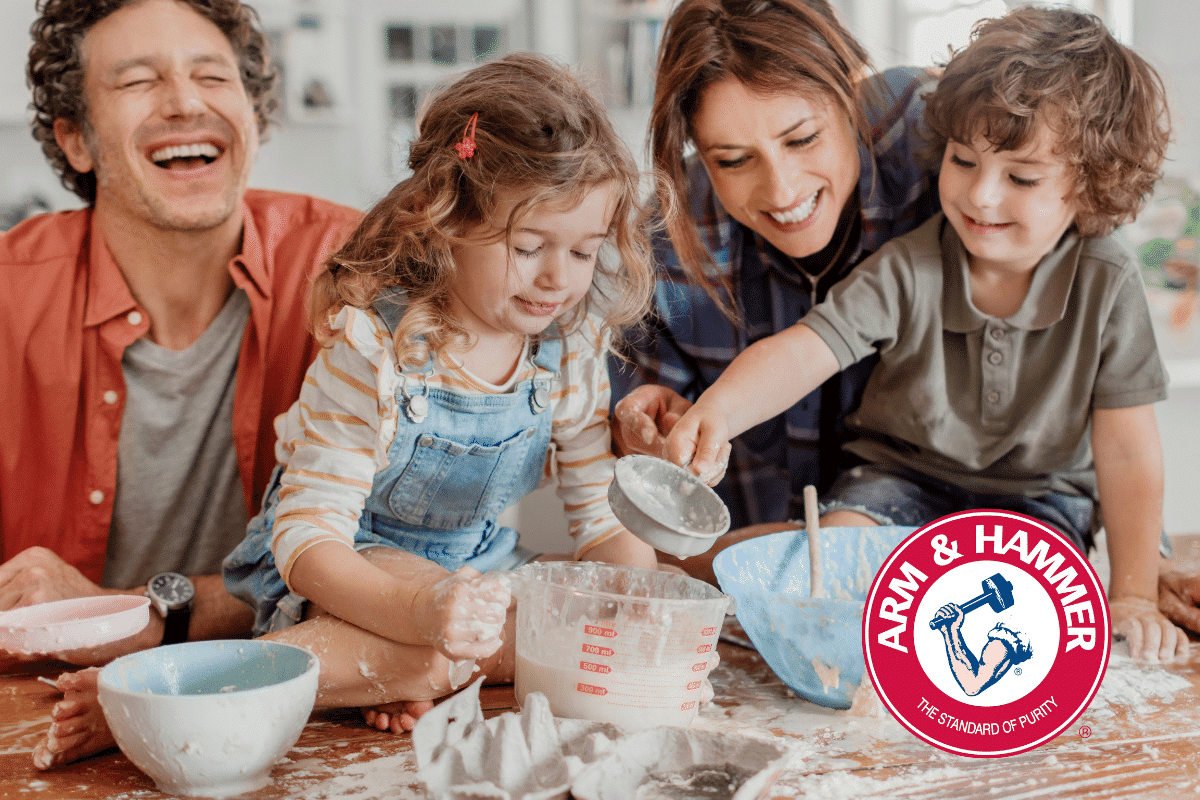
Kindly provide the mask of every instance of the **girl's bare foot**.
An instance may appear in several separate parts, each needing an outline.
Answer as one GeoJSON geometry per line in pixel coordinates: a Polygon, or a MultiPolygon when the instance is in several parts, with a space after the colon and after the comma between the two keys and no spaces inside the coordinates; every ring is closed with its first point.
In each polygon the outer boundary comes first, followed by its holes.
{"type": "Polygon", "coordinates": [[[418,719],[435,705],[432,700],[421,701],[402,701],[388,704],[384,704],[362,709],[365,721],[370,726],[378,730],[399,733],[412,731],[418,719]]]}
{"type": "Polygon", "coordinates": [[[45,740],[37,744],[33,752],[33,763],[38,770],[45,770],[89,756],[116,745],[103,714],[98,698],[98,668],[89,668],[72,673],[65,673],[57,679],[58,689],[65,695],[51,710],[51,724],[45,740]]]}

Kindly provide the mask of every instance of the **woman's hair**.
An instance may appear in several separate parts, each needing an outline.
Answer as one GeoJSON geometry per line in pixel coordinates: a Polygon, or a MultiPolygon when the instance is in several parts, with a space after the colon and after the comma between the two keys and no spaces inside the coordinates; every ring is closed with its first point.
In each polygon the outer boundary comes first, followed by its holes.
{"type": "Polygon", "coordinates": [[[1048,125],[1056,140],[1055,152],[1075,175],[1076,225],[1082,236],[1106,235],[1116,226],[1135,217],[1158,178],[1170,136],[1170,120],[1164,87],[1156,71],[1133,51],[1116,41],[1097,17],[1069,9],[1022,6],[998,19],[980,21],[975,27],[971,43],[951,57],[935,90],[926,97],[926,119],[932,133],[931,149],[940,157],[949,139],[969,144],[980,135],[999,151],[1019,150],[1033,140],[1040,124],[1048,125]]]}
{"type": "MultiPolygon", "coordinates": [[[[683,151],[691,136],[691,121],[706,87],[732,77],[753,90],[767,94],[792,93],[825,100],[844,110],[861,140],[869,144],[869,128],[864,109],[863,80],[871,69],[866,51],[841,24],[827,0],[683,0],[667,20],[659,53],[649,135],[661,202],[671,195],[686,197],[689,190],[683,151]]],[[[706,288],[716,301],[722,303],[706,274],[712,259],[699,239],[689,203],[685,201],[666,227],[680,262],[692,281],[706,288]]]]}
{"type": "MultiPolygon", "coordinates": [[[[27,67],[27,78],[32,91],[32,134],[41,144],[45,156],[65,187],[90,204],[96,199],[96,177],[94,172],[80,173],[73,168],[56,140],[53,128],[56,119],[65,119],[84,132],[89,131],[88,112],[84,90],[83,39],[92,26],[124,7],[139,0],[37,0],[39,16],[31,28],[32,42],[27,67]]],[[[236,0],[179,0],[216,26],[228,39],[238,60],[242,83],[254,106],[260,134],[265,133],[276,104],[273,89],[276,73],[268,58],[266,41],[258,26],[258,17],[254,10],[236,0]]],[[[164,37],[173,36],[171,31],[162,31],[164,37]]]]}
{"type": "Polygon", "coordinates": [[[612,186],[616,200],[608,244],[601,248],[589,293],[581,303],[557,320],[564,336],[594,310],[613,334],[644,316],[654,284],[653,264],[646,232],[647,216],[639,200],[639,170],[628,149],[613,128],[601,103],[565,67],[541,55],[519,53],[473,68],[433,95],[423,110],[409,156],[411,174],[370,210],[347,242],[329,261],[314,286],[312,322],[320,338],[331,315],[346,305],[367,309],[385,289],[402,288],[406,310],[394,336],[399,362],[416,366],[424,362],[427,347],[438,349],[447,344],[467,345],[470,337],[448,312],[449,284],[457,269],[450,249],[455,245],[480,241],[480,226],[497,228],[487,241],[507,239],[525,213],[544,203],[571,209],[595,188],[612,186]],[[506,220],[495,219],[501,193],[520,198],[506,220]],[[466,136],[474,114],[474,154],[464,159],[456,147],[466,136]]]}

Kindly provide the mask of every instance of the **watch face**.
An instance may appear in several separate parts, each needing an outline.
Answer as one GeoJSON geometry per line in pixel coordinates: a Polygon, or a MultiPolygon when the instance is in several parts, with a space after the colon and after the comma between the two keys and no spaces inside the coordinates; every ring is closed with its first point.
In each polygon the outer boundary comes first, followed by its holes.
{"type": "Polygon", "coordinates": [[[190,581],[185,577],[176,573],[163,573],[153,577],[150,582],[148,588],[156,596],[160,598],[170,607],[174,607],[185,604],[191,600],[194,594],[194,589],[190,581]]]}

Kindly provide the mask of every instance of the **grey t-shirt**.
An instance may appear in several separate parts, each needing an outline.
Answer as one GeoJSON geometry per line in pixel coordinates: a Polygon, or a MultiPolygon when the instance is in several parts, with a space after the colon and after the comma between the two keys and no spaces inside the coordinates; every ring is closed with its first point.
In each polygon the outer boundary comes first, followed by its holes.
{"type": "Polygon", "coordinates": [[[1039,262],[1023,305],[1004,320],[981,313],[971,301],[966,251],[953,228],[940,213],[914,231],[888,243],[860,265],[803,319],[832,349],[842,368],[874,352],[881,353],[858,410],[847,417],[847,425],[860,436],[845,447],[870,462],[905,467],[973,491],[1033,495],[1054,491],[1097,498],[1090,440],[1091,410],[1149,404],[1166,398],[1167,377],[1158,353],[1140,273],[1129,253],[1111,238],[1081,238],[1071,231],[1039,262]]]}
{"type": "Polygon", "coordinates": [[[232,413],[238,355],[249,313],[249,302],[244,290],[236,289],[202,337],[183,351],[172,351],[143,338],[125,349],[122,364],[127,393],[118,444],[118,479],[102,586],[123,589],[140,585],[156,573],[169,570],[191,575],[219,573],[222,558],[244,538],[247,516],[232,431],[232,413]]]}

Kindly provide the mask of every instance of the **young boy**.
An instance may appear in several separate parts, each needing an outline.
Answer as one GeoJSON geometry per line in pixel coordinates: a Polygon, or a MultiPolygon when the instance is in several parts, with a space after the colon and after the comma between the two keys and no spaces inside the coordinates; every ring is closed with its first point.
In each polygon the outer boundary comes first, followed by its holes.
{"type": "Polygon", "coordinates": [[[1152,403],[1165,398],[1167,378],[1159,360],[1137,265],[1107,234],[1136,214],[1157,179],[1170,132],[1164,92],[1159,76],[1141,58],[1114,40],[1097,18],[1066,9],[1023,7],[977,26],[973,43],[951,59],[927,104],[926,118],[942,158],[939,186],[943,214],[879,249],[799,323],[748,348],[682,418],[668,437],[667,456],[701,474],[713,470],[718,450],[729,438],[781,412],[837,372],[877,351],[880,355],[859,409],[846,419],[856,437],[844,447],[864,462],[838,479],[825,498],[823,525],[923,525],[946,514],[978,507],[1022,512],[1051,524],[1087,552],[1103,515],[1112,569],[1109,591],[1113,632],[1128,638],[1133,656],[1151,659],[1186,653],[1187,637],[1156,610],[1157,563],[1162,521],[1163,467],[1152,403]]]}

